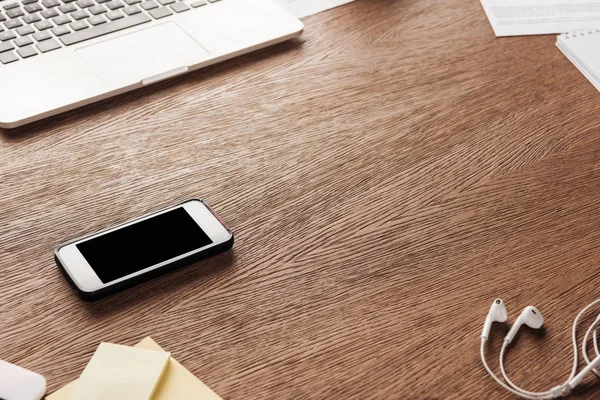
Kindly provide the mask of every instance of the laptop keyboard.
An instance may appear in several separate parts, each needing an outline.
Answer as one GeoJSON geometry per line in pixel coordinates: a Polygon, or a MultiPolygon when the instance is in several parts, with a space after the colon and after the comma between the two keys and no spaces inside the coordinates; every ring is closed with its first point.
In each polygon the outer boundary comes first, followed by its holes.
{"type": "Polygon", "coordinates": [[[7,64],[72,45],[149,22],[153,20],[168,17],[174,14],[189,11],[190,7],[195,8],[206,6],[220,0],[53,0],[21,0],[20,2],[0,0],[0,64],[7,64]]]}

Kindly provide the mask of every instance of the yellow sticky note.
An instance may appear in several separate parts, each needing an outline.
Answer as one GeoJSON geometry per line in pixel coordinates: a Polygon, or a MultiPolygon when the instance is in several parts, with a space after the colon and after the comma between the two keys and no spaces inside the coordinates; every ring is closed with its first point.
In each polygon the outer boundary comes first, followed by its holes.
{"type": "MultiPolygon", "coordinates": [[[[171,358],[154,394],[151,400],[222,400],[219,396],[178,362],[171,358]]],[[[76,381],[65,386],[54,393],[46,397],[46,400],[68,400],[76,381]]],[[[134,347],[139,348],[158,351],[164,351],[161,347],[148,336],[134,347]]]]}
{"type": "Polygon", "coordinates": [[[68,400],[150,400],[165,370],[170,358],[170,354],[165,352],[135,348],[108,343],[101,343],[75,385],[68,400]]]}
{"type": "MultiPolygon", "coordinates": [[[[219,396],[184,367],[171,357],[170,362],[151,400],[222,400],[219,396]]],[[[138,348],[142,348],[151,350],[162,351],[161,347],[157,344],[149,337],[147,337],[134,347],[138,348]]]]}

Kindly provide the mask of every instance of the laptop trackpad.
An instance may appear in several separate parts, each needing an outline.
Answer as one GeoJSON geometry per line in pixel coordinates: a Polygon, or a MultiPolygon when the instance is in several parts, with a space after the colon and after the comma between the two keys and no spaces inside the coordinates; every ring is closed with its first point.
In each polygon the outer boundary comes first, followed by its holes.
{"type": "Polygon", "coordinates": [[[174,22],[169,22],[155,26],[82,48],[77,50],[78,55],[95,70],[98,75],[111,86],[123,86],[133,84],[169,71],[180,70],[185,70],[185,67],[198,63],[209,58],[209,53],[174,22]]]}

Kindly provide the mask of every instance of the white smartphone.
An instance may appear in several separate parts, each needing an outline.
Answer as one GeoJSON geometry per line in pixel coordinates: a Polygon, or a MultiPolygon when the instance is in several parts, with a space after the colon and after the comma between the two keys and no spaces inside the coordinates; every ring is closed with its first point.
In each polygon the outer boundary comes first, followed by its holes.
{"type": "Polygon", "coordinates": [[[108,229],[66,243],[58,247],[55,252],[55,260],[83,300],[95,300],[160,275],[176,268],[184,266],[215,254],[229,250],[233,244],[233,234],[204,201],[194,199],[189,201],[108,229]]]}

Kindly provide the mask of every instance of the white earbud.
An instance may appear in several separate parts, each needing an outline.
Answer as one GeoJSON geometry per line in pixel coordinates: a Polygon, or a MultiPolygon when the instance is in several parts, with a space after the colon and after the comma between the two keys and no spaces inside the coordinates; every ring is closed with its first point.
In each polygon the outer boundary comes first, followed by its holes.
{"type": "Polygon", "coordinates": [[[543,323],[543,317],[540,312],[536,308],[532,306],[528,306],[523,310],[518,318],[509,331],[504,340],[508,345],[514,338],[521,326],[524,324],[533,329],[538,329],[542,327],[543,323]]]}
{"type": "Polygon", "coordinates": [[[499,299],[495,299],[489,311],[484,324],[481,336],[481,338],[487,340],[490,332],[491,328],[493,322],[499,322],[504,323],[507,319],[507,311],[505,306],[502,300],[498,298],[499,299]]]}

